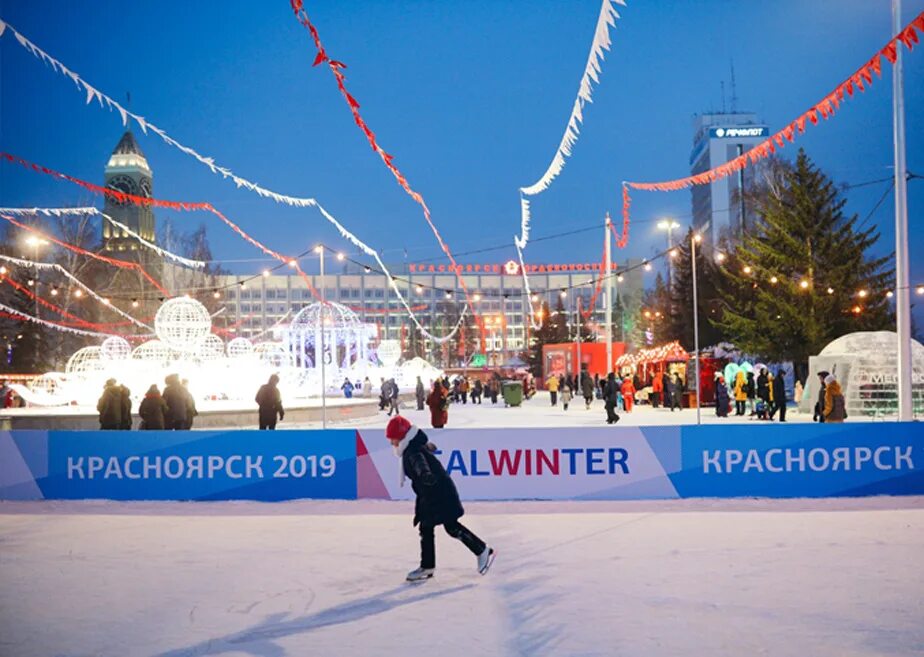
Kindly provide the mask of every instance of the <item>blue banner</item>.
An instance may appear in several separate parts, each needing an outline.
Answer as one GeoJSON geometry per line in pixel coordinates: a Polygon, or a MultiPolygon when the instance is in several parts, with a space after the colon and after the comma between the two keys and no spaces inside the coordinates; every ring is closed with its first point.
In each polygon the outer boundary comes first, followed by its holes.
{"type": "Polygon", "coordinates": [[[924,495],[924,423],[884,423],[800,424],[779,425],[774,424],[683,427],[681,435],[682,470],[670,475],[680,497],[824,497],[882,495],[924,495]]]}
{"type": "Polygon", "coordinates": [[[129,432],[109,431],[13,432],[0,435],[0,499],[212,500],[244,500],[276,501],[301,498],[352,499],[356,497],[355,431],[347,430],[312,431],[161,431],[129,432]]]}

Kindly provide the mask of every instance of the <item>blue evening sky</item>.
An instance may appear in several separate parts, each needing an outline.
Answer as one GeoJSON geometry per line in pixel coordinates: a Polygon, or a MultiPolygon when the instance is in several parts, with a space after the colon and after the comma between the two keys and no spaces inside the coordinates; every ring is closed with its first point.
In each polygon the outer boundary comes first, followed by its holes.
{"type": "MultiPolygon", "coordinates": [[[[438,256],[440,252],[416,204],[400,189],[356,127],[328,69],[310,66],[316,53],[307,33],[293,18],[287,1],[151,2],[3,0],[0,16],[97,87],[121,100],[130,89],[133,109],[180,140],[246,177],[286,194],[313,197],[392,262],[438,256]]],[[[348,85],[380,142],[430,205],[436,223],[455,252],[506,244],[504,250],[460,259],[469,262],[502,262],[514,256],[511,241],[519,226],[517,187],[532,183],[543,173],[560,139],[586,58],[599,8],[598,0],[355,1],[306,2],[330,55],[347,63],[348,85]]],[[[630,0],[621,13],[579,142],[561,177],[533,203],[533,237],[599,224],[606,210],[618,217],[620,180],[662,180],[689,174],[693,114],[721,107],[720,85],[734,59],[739,110],[754,110],[774,131],[815,103],[890,38],[889,0],[659,1],[630,0]]],[[[87,104],[73,84],[25,52],[7,33],[0,41],[0,138],[3,150],[101,184],[104,165],[122,130],[118,115],[87,104]]],[[[294,254],[321,240],[337,248],[347,245],[313,209],[290,209],[239,190],[180,152],[135,130],[155,174],[154,193],[162,199],[209,201],[274,249],[294,254]]],[[[892,174],[891,68],[870,90],[847,103],[835,118],[813,128],[785,153],[793,157],[799,144],[839,183],[858,183],[892,174]]],[[[635,193],[630,244],[617,258],[649,256],[665,243],[653,222],[666,214],[689,223],[690,191],[635,193]]],[[[4,205],[68,205],[99,201],[75,187],[5,165],[0,168],[0,202],[4,205]]],[[[924,175],[924,48],[905,55],[908,169],[924,175]]],[[[599,231],[532,244],[525,255],[530,262],[582,262],[600,258],[599,231]]],[[[190,228],[207,221],[214,254],[229,261],[259,259],[261,255],[209,215],[158,213],[190,228]]],[[[924,283],[924,179],[908,184],[913,281],[924,283]]],[[[866,217],[889,185],[885,183],[849,191],[849,210],[866,217]]],[[[882,230],[881,253],[894,249],[893,194],[870,218],[882,230]]],[[[904,0],[904,23],[924,9],[924,0],[904,0]]],[[[263,265],[259,261],[226,263],[234,271],[255,272],[263,265]]]]}

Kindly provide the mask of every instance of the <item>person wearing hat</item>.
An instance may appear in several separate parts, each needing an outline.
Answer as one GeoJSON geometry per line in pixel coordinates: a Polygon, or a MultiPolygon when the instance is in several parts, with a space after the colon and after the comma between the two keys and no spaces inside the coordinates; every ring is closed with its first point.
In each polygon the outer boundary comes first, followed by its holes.
{"type": "Polygon", "coordinates": [[[844,396],[841,387],[833,374],[828,374],[824,379],[825,387],[823,413],[824,423],[843,423],[847,416],[844,396]]]}
{"type": "Polygon", "coordinates": [[[434,527],[441,524],[450,536],[459,540],[477,557],[477,567],[480,574],[484,575],[493,563],[495,551],[457,520],[464,514],[455,485],[440,462],[433,453],[437,447],[429,442],[425,433],[413,425],[405,418],[399,415],[390,420],[386,429],[386,437],[391,443],[397,457],[402,460],[399,472],[399,485],[403,486],[406,478],[411,480],[411,486],[416,495],[414,525],[419,527],[421,550],[420,567],[408,573],[407,581],[421,581],[432,577],[435,570],[435,548],[434,527]]]}
{"type": "Polygon", "coordinates": [[[277,422],[277,416],[280,421],[284,419],[284,410],[282,404],[280,391],[277,386],[279,379],[278,374],[272,374],[269,378],[267,383],[262,385],[255,396],[255,400],[259,408],[259,429],[275,430],[277,422]]]}
{"type": "Polygon", "coordinates": [[[165,419],[168,413],[168,408],[156,384],[152,384],[147,392],[138,409],[139,415],[142,420],[140,428],[143,430],[163,430],[166,428],[165,419]]]}
{"type": "Polygon", "coordinates": [[[121,391],[114,378],[111,378],[106,381],[103,393],[98,401],[97,408],[99,415],[100,428],[103,430],[117,430],[121,428],[123,418],[122,411],[123,405],[121,391]]]}

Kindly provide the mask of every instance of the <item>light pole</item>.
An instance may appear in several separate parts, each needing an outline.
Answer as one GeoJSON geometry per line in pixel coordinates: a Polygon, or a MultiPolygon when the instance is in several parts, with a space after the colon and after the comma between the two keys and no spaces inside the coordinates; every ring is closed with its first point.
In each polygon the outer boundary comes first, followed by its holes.
{"type": "Polygon", "coordinates": [[[33,248],[33,261],[35,270],[35,274],[33,278],[34,285],[33,288],[33,292],[35,299],[35,315],[38,319],[40,313],[38,295],[39,269],[37,259],[38,261],[38,251],[39,247],[48,244],[48,241],[42,238],[39,238],[33,235],[29,235],[26,239],[26,243],[33,248]]]}
{"type": "MultiPolygon", "coordinates": [[[[902,49],[900,45],[896,50],[896,57],[893,68],[893,109],[896,251],[896,311],[898,350],[898,421],[909,421],[913,420],[910,306],[908,230],[903,85],[902,60],[902,49]]],[[[893,34],[897,35],[901,29],[901,0],[892,0],[892,20],[893,34]]]]}
{"type": "MultiPolygon", "coordinates": [[[[658,222],[657,227],[659,230],[663,230],[667,232],[668,252],[673,248],[672,235],[673,230],[680,227],[680,224],[672,219],[665,219],[658,222]]],[[[672,272],[671,261],[669,258],[667,261],[668,274],[667,279],[668,287],[670,287],[672,280],[672,272]]]]}
{"type": "Polygon", "coordinates": [[[696,388],[696,411],[697,425],[701,424],[701,393],[700,370],[699,345],[698,301],[697,271],[696,260],[696,247],[702,238],[700,234],[696,232],[691,241],[693,303],[694,345],[695,378],[696,388]]]}
{"type": "Polygon", "coordinates": [[[325,297],[324,250],[324,246],[319,244],[315,248],[315,252],[319,254],[320,266],[320,287],[321,305],[319,314],[320,330],[320,352],[318,356],[321,363],[321,389],[322,411],[322,428],[326,429],[327,416],[326,409],[326,374],[325,351],[325,343],[326,315],[327,303],[325,297]]]}
{"type": "Polygon", "coordinates": [[[605,255],[604,260],[605,270],[601,274],[604,284],[604,302],[605,300],[604,319],[607,363],[606,364],[606,376],[610,373],[613,367],[612,340],[612,300],[610,282],[609,278],[611,266],[611,247],[610,236],[611,220],[608,212],[605,218],[605,240],[604,247],[605,255]]]}

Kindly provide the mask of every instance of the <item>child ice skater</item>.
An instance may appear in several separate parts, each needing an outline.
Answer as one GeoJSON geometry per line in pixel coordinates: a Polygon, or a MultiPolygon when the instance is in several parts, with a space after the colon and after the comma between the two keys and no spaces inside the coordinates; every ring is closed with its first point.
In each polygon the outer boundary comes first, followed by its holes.
{"type": "Polygon", "coordinates": [[[465,513],[454,484],[440,462],[433,454],[437,447],[429,442],[425,433],[413,425],[404,416],[395,416],[387,425],[386,436],[393,445],[396,455],[401,459],[400,482],[403,487],[405,478],[409,478],[416,497],[414,525],[419,525],[421,548],[420,567],[407,574],[407,581],[420,581],[432,577],[435,570],[435,548],[434,527],[441,524],[450,536],[460,540],[477,558],[477,567],[480,574],[484,575],[493,563],[495,552],[457,520],[465,513]]]}

